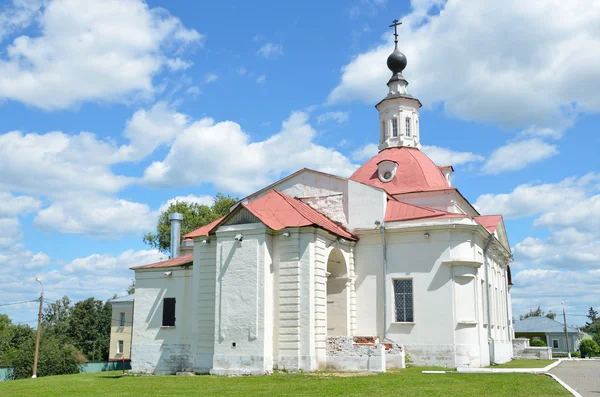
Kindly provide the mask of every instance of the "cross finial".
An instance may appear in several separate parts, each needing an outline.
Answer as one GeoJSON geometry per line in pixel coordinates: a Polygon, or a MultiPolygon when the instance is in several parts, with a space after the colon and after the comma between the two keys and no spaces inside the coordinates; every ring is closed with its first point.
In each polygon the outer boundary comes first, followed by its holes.
{"type": "Polygon", "coordinates": [[[397,26],[401,25],[403,23],[398,20],[399,19],[394,19],[393,22],[393,24],[388,27],[394,27],[394,39],[395,47],[397,47],[398,39],[397,26]]]}

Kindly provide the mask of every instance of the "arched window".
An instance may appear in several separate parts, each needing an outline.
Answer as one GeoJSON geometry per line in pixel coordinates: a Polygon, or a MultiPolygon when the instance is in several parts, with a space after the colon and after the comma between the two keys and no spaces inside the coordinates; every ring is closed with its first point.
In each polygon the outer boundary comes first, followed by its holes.
{"type": "Polygon", "coordinates": [[[392,119],[392,135],[393,137],[397,137],[398,135],[398,123],[397,119],[392,119]]]}
{"type": "Polygon", "coordinates": [[[405,124],[406,136],[409,137],[411,136],[411,121],[410,117],[406,117],[405,120],[405,124]]]}

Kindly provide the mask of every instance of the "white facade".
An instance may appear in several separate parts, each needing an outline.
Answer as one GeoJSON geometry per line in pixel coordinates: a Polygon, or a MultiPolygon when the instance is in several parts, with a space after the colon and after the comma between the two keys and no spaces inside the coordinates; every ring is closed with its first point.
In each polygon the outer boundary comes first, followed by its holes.
{"type": "MultiPolygon", "coordinates": [[[[470,203],[449,183],[452,166],[438,167],[420,152],[419,101],[406,93],[406,81],[397,75],[388,82],[390,94],[378,104],[381,152],[348,179],[304,169],[243,199],[223,220],[193,236],[193,263],[166,269],[157,264],[136,270],[136,291],[132,361],[132,371],[160,373],[187,371],[218,374],[261,374],[276,369],[312,371],[325,368],[382,371],[392,367],[403,367],[405,351],[415,364],[480,367],[512,359],[512,338],[509,263],[511,254],[501,217],[481,217],[470,203]],[[166,298],[176,298],[175,325],[164,327],[163,306],[166,298]],[[269,207],[275,198],[289,207],[280,211],[269,207]]],[[[403,66],[397,53],[391,64],[403,66]]]]}

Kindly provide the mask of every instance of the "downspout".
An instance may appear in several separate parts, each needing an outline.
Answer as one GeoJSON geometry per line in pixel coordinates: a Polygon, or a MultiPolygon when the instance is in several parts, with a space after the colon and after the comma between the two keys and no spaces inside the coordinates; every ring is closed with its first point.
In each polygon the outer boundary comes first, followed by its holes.
{"type": "Polygon", "coordinates": [[[483,251],[484,261],[485,276],[486,282],[485,286],[487,301],[487,306],[488,340],[489,353],[490,365],[491,365],[495,362],[494,345],[494,341],[492,335],[491,313],[490,288],[489,274],[488,267],[489,265],[487,253],[492,242],[494,237],[492,233],[490,236],[483,251]]]}
{"type": "Polygon", "coordinates": [[[379,227],[382,239],[383,261],[383,293],[384,297],[383,302],[383,341],[387,340],[387,295],[388,297],[387,290],[387,248],[385,236],[385,227],[381,223],[379,227]]]}

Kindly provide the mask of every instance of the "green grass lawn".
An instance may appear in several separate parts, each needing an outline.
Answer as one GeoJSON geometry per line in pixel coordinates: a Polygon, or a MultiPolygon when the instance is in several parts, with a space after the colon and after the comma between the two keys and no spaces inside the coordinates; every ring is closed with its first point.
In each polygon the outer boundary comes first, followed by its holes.
{"type": "Polygon", "coordinates": [[[424,368],[415,367],[377,375],[355,376],[324,373],[310,374],[275,374],[271,376],[247,377],[233,377],[199,376],[192,377],[160,376],[138,377],[129,376],[121,377],[119,372],[109,372],[89,374],[59,376],[11,381],[0,383],[0,396],[42,396],[46,397],[59,396],[205,396],[384,396],[388,395],[417,396],[567,396],[571,395],[549,376],[526,374],[420,374],[424,368]]]}
{"type": "Polygon", "coordinates": [[[558,360],[536,359],[520,359],[518,360],[513,360],[509,362],[503,364],[486,367],[489,368],[543,368],[553,363],[558,360]]]}

